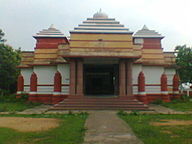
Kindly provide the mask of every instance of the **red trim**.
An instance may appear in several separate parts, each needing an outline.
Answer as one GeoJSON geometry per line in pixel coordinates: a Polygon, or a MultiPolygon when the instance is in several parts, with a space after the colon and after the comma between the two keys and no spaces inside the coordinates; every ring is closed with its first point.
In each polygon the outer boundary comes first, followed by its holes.
{"type": "Polygon", "coordinates": [[[145,77],[143,72],[142,71],[139,73],[138,80],[138,92],[145,92],[145,85],[146,87],[145,82],[145,77]]]}
{"type": "Polygon", "coordinates": [[[17,68],[31,68],[31,66],[17,66],[17,68]]]}
{"type": "Polygon", "coordinates": [[[17,83],[17,91],[23,91],[24,89],[24,79],[22,75],[21,74],[18,76],[17,83]]]}
{"type": "Polygon", "coordinates": [[[36,92],[37,90],[37,76],[34,72],[31,74],[30,83],[30,91],[32,92],[36,92]]]}
{"type": "Polygon", "coordinates": [[[62,79],[61,75],[59,71],[58,70],[55,74],[54,79],[54,92],[61,92],[61,83],[62,79]]]}
{"type": "Polygon", "coordinates": [[[161,84],[147,84],[144,86],[161,86],[161,84]]]}
{"type": "Polygon", "coordinates": [[[54,84],[39,84],[36,86],[54,86],[54,84]]]}
{"type": "Polygon", "coordinates": [[[40,94],[30,95],[29,93],[29,101],[42,103],[49,104],[54,104],[58,103],[63,100],[67,97],[69,96],[67,95],[63,95],[55,96],[51,94],[40,94]]]}
{"type": "MultiPolygon", "coordinates": [[[[145,86],[160,86],[162,84],[145,84],[145,86]]],[[[138,84],[133,84],[133,86],[138,86],[138,84]]]]}
{"type": "Polygon", "coordinates": [[[62,84],[62,86],[70,86],[70,84],[62,84]]]}
{"type": "MultiPolygon", "coordinates": [[[[36,86],[54,86],[54,84],[39,84],[36,86]]],[[[62,86],[69,86],[69,84],[62,84],[62,86]]],[[[29,85],[23,85],[26,86],[31,86],[29,85]]]]}

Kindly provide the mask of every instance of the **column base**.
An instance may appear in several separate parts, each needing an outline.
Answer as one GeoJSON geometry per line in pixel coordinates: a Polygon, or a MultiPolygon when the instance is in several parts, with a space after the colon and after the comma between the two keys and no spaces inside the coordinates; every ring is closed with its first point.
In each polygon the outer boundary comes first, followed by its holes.
{"type": "Polygon", "coordinates": [[[167,91],[162,91],[161,94],[161,99],[165,102],[170,102],[170,97],[167,91]]]}
{"type": "Polygon", "coordinates": [[[28,102],[29,101],[34,102],[38,102],[38,100],[37,93],[35,92],[29,92],[28,102]]]}

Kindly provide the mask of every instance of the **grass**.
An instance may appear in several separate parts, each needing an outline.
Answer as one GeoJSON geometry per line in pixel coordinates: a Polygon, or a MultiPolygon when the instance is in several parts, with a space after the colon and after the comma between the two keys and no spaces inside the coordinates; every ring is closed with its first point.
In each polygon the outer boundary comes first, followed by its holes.
{"type": "Polygon", "coordinates": [[[35,107],[36,106],[40,105],[40,103],[34,103],[30,102],[26,99],[28,99],[28,96],[27,95],[23,95],[22,98],[18,99],[17,99],[15,94],[8,94],[6,95],[0,95],[0,112],[9,112],[22,111],[26,109],[35,107]]]}
{"type": "Polygon", "coordinates": [[[19,132],[12,129],[6,128],[0,128],[0,144],[81,144],[83,141],[83,139],[85,131],[84,124],[87,117],[87,114],[83,113],[85,114],[76,114],[54,115],[45,115],[47,114],[41,115],[2,115],[5,116],[9,116],[14,117],[12,116],[21,117],[30,117],[37,118],[41,117],[46,118],[57,118],[61,120],[60,126],[51,130],[42,132],[19,132]]]}
{"type": "Polygon", "coordinates": [[[0,112],[11,112],[18,111],[22,111],[26,109],[35,107],[36,106],[41,105],[38,103],[33,103],[21,101],[16,101],[18,102],[0,102],[0,112]]]}
{"type": "Polygon", "coordinates": [[[164,103],[161,105],[175,110],[182,111],[192,111],[192,101],[173,101],[168,103],[164,103]]]}
{"type": "Polygon", "coordinates": [[[192,120],[192,115],[142,115],[137,113],[127,114],[120,112],[122,113],[119,113],[120,118],[121,118],[127,122],[132,128],[136,135],[146,144],[191,144],[192,142],[192,125],[182,126],[177,125],[175,126],[153,126],[149,124],[152,122],[158,122],[161,120],[165,119],[165,120],[169,119],[174,120],[192,120]]]}
{"type": "Polygon", "coordinates": [[[183,97],[182,95],[180,99],[171,100],[173,101],[166,103],[159,99],[153,102],[153,104],[161,105],[175,110],[180,111],[192,111],[192,98],[185,95],[183,95],[183,97]]]}

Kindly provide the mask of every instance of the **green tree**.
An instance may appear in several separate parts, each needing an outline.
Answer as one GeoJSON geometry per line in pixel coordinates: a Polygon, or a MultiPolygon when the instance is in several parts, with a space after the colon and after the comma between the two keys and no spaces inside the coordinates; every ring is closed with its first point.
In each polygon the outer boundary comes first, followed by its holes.
{"type": "Polygon", "coordinates": [[[16,50],[14,49],[10,46],[4,43],[6,41],[3,38],[4,34],[1,29],[0,31],[0,65],[0,91],[4,91],[15,92],[16,89],[17,77],[19,73],[19,71],[17,67],[19,65],[20,61],[20,50],[16,50]]]}
{"type": "Polygon", "coordinates": [[[179,74],[181,81],[182,82],[192,82],[192,48],[190,47],[188,47],[185,45],[181,46],[176,46],[175,51],[177,52],[176,63],[178,67],[178,70],[177,70],[179,74]]]}
{"type": "Polygon", "coordinates": [[[0,30],[0,43],[2,43],[6,41],[7,40],[3,39],[4,35],[5,35],[1,29],[0,30]]]}

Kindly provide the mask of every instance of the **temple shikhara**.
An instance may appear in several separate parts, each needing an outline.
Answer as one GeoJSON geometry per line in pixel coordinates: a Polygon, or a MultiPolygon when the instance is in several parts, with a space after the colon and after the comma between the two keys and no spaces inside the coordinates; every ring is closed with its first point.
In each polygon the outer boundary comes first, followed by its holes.
{"type": "Polygon", "coordinates": [[[70,37],[67,37],[52,25],[47,29],[42,30],[33,36],[36,40],[36,45],[34,51],[22,51],[22,60],[20,65],[21,73],[18,78],[18,83],[17,98],[27,93],[29,101],[36,102],[40,102],[50,104],[56,104],[53,109],[62,110],[69,109],[73,110],[94,109],[147,109],[147,104],[158,99],[168,102],[180,96],[178,88],[179,82],[179,78],[176,73],[175,56],[173,52],[164,52],[160,42],[164,37],[157,32],[148,28],[144,25],[142,29],[134,33],[113,18],[110,18],[104,13],[100,11],[94,14],[92,18],[88,18],[72,30],[70,32],[70,37]]]}

